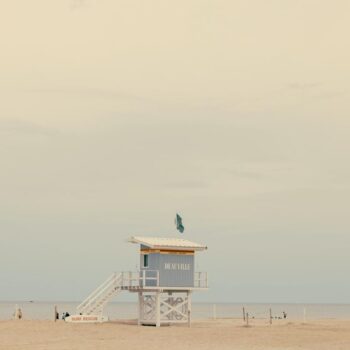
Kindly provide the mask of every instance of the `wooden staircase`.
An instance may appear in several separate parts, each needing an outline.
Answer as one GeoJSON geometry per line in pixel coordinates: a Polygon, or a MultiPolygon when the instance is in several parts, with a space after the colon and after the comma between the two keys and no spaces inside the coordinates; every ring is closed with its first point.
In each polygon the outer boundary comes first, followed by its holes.
{"type": "Polygon", "coordinates": [[[109,278],[87,297],[77,308],[77,313],[81,315],[102,315],[103,309],[104,307],[118,292],[122,290],[122,273],[113,273],[109,278]]]}

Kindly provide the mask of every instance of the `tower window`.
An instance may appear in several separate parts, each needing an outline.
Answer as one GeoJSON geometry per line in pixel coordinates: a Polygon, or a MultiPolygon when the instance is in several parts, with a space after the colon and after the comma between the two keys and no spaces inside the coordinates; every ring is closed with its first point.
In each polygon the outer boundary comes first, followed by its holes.
{"type": "Polygon", "coordinates": [[[144,254],[143,257],[143,267],[148,267],[149,266],[148,262],[149,264],[148,259],[148,254],[144,254]]]}

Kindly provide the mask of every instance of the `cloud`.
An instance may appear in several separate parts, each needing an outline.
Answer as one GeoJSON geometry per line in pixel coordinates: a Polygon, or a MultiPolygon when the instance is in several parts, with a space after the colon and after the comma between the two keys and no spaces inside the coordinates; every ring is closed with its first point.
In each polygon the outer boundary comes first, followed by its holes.
{"type": "Polygon", "coordinates": [[[320,87],[324,84],[320,82],[304,83],[297,82],[293,82],[288,84],[287,83],[288,88],[298,90],[311,89],[320,87]]]}
{"type": "Polygon", "coordinates": [[[345,91],[341,92],[341,91],[327,91],[320,93],[314,96],[317,98],[324,99],[331,99],[344,96],[346,93],[345,91]]]}
{"type": "Polygon", "coordinates": [[[56,135],[60,132],[56,129],[46,127],[36,123],[30,121],[26,121],[18,119],[0,119],[0,132],[9,132],[29,134],[51,136],[56,135]]]}
{"type": "Polygon", "coordinates": [[[79,87],[75,88],[67,87],[49,87],[45,88],[34,88],[21,90],[28,93],[51,94],[74,95],[88,96],[91,97],[100,98],[113,99],[118,98],[123,99],[142,100],[142,98],[138,96],[128,93],[115,91],[107,89],[95,88],[84,87],[84,88],[79,87]]]}
{"type": "Polygon", "coordinates": [[[71,10],[76,10],[83,7],[87,6],[88,2],[87,0],[71,0],[71,2],[70,6],[71,10]]]}
{"type": "Polygon", "coordinates": [[[263,172],[246,170],[238,169],[231,169],[226,171],[232,175],[232,176],[240,178],[255,179],[260,179],[265,176],[264,175],[263,172]]]}
{"type": "Polygon", "coordinates": [[[296,91],[303,93],[307,93],[309,97],[312,97],[318,99],[331,99],[343,96],[346,94],[346,91],[342,91],[336,88],[333,90],[323,84],[323,83],[319,82],[305,83],[294,82],[292,83],[287,84],[288,89],[296,91]]]}
{"type": "Polygon", "coordinates": [[[293,168],[293,163],[284,161],[278,162],[253,162],[237,164],[230,168],[223,169],[225,173],[229,174],[234,177],[238,179],[265,180],[282,176],[285,176],[291,172],[293,168]]]}
{"type": "Polygon", "coordinates": [[[201,189],[208,188],[210,185],[208,183],[200,181],[175,181],[177,182],[173,182],[167,183],[166,182],[165,187],[175,189],[201,189]]]}

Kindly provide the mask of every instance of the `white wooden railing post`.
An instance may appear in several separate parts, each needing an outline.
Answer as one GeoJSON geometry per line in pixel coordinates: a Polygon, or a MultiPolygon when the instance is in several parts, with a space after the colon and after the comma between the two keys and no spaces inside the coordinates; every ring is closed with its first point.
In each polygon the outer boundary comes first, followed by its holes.
{"type": "Polygon", "coordinates": [[[139,305],[139,310],[138,325],[141,325],[141,323],[143,312],[143,296],[141,292],[138,293],[139,305]]]}
{"type": "Polygon", "coordinates": [[[188,326],[191,327],[191,319],[192,311],[191,307],[192,301],[192,296],[191,291],[188,291],[187,296],[187,302],[188,316],[187,314],[188,320],[188,326]]]}
{"type": "Polygon", "coordinates": [[[160,327],[160,320],[161,316],[160,305],[160,293],[158,290],[156,293],[155,303],[156,305],[156,327],[160,327]]]}

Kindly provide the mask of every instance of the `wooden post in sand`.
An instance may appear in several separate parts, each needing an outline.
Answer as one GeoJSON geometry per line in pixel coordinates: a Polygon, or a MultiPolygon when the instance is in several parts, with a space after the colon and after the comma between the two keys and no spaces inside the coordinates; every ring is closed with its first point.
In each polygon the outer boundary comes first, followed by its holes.
{"type": "Polygon", "coordinates": [[[13,315],[14,315],[14,319],[18,319],[18,310],[19,308],[17,304],[15,306],[15,311],[13,315]]]}
{"type": "Polygon", "coordinates": [[[54,322],[58,321],[57,320],[57,316],[58,312],[57,309],[57,305],[55,305],[54,308],[54,322]]]}
{"type": "Polygon", "coordinates": [[[271,326],[272,324],[272,310],[270,307],[269,312],[269,322],[271,326]]]}
{"type": "Polygon", "coordinates": [[[17,321],[18,320],[22,319],[23,316],[21,308],[16,304],[15,309],[14,317],[17,321]]]}
{"type": "Polygon", "coordinates": [[[243,320],[245,323],[246,318],[245,309],[243,306],[243,320]]]}
{"type": "Polygon", "coordinates": [[[191,303],[192,305],[191,300],[192,300],[191,295],[191,291],[188,291],[187,295],[188,301],[188,327],[191,327],[191,303]]]}
{"type": "Polygon", "coordinates": [[[161,303],[161,299],[160,301],[161,295],[160,297],[160,292],[157,292],[155,298],[156,309],[155,307],[156,315],[156,327],[160,327],[161,311],[161,307],[160,309],[161,303]]]}
{"type": "Polygon", "coordinates": [[[249,324],[249,314],[247,311],[246,316],[246,325],[248,328],[249,324]]]}

